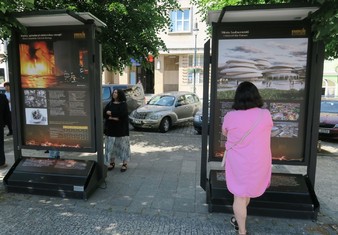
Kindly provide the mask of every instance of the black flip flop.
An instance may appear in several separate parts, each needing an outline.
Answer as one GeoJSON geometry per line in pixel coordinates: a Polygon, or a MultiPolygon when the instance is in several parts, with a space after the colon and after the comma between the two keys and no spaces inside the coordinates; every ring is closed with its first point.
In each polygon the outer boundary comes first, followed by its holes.
{"type": "Polygon", "coordinates": [[[239,229],[238,224],[235,217],[231,217],[230,222],[230,223],[234,228],[237,232],[239,229]]]}
{"type": "Polygon", "coordinates": [[[108,171],[110,171],[114,169],[115,165],[115,163],[110,163],[110,166],[108,167],[108,171]]]}
{"type": "Polygon", "coordinates": [[[123,164],[121,168],[121,172],[125,172],[127,169],[127,164],[123,164]]]}

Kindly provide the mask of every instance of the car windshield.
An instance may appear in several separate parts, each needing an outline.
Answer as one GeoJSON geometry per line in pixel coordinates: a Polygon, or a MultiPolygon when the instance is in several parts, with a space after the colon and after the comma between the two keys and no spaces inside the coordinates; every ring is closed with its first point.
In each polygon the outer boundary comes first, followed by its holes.
{"type": "Polygon", "coordinates": [[[175,97],[173,96],[156,96],[152,98],[151,99],[148,103],[150,105],[167,106],[172,106],[174,103],[175,97]]]}
{"type": "Polygon", "coordinates": [[[322,101],[321,104],[321,112],[330,113],[338,113],[338,101],[322,101]]]}

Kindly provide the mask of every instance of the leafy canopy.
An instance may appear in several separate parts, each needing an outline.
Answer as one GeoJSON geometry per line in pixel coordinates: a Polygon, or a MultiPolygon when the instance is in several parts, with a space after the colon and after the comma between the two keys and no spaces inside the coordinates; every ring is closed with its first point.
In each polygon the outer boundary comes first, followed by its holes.
{"type": "Polygon", "coordinates": [[[0,40],[7,39],[10,37],[12,28],[23,30],[23,28],[18,21],[15,20],[11,15],[12,12],[17,12],[32,9],[34,1],[35,0],[1,0],[0,3],[0,40]]]}

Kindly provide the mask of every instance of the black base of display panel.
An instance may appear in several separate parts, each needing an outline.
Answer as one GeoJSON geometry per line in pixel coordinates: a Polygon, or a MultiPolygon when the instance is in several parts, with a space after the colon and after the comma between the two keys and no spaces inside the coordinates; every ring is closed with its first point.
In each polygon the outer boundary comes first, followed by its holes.
{"type": "Polygon", "coordinates": [[[94,161],[73,160],[65,159],[35,158],[29,157],[23,157],[17,160],[5,176],[3,181],[7,192],[33,194],[40,195],[53,196],[65,198],[87,199],[96,189],[99,185],[99,171],[97,163],[94,161]]]}
{"type": "MultiPolygon", "coordinates": [[[[319,203],[315,193],[307,177],[303,175],[295,174],[273,173],[272,176],[271,185],[261,197],[251,199],[248,209],[248,215],[255,215],[290,218],[307,219],[316,220],[319,209],[319,203]]],[[[233,195],[228,191],[225,180],[224,171],[218,170],[211,170],[206,188],[207,194],[207,201],[209,208],[209,212],[216,212],[233,213],[232,205],[233,203],[233,195]]]]}

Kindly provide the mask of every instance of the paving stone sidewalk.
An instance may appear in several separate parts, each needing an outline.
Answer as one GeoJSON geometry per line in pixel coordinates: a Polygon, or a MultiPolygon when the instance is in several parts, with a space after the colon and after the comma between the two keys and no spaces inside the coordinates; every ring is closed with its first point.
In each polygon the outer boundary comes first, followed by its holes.
{"type": "MultiPolygon", "coordinates": [[[[146,235],[187,234],[205,235],[212,234],[236,234],[228,222],[232,215],[220,213],[209,213],[205,200],[205,191],[199,186],[200,174],[200,162],[201,136],[196,134],[190,126],[182,126],[164,134],[149,131],[137,132],[131,130],[132,158],[125,173],[120,172],[121,163],[117,164],[116,169],[108,173],[105,184],[101,185],[88,200],[70,199],[24,194],[5,193],[3,184],[0,185],[0,234],[39,234],[43,235],[56,234],[142,234],[146,235]]],[[[251,234],[296,234],[338,234],[338,201],[337,197],[338,187],[338,157],[326,156],[318,156],[318,163],[316,179],[316,192],[321,205],[318,221],[252,216],[248,217],[248,229],[251,234]]],[[[14,160],[13,151],[10,138],[6,137],[6,154],[8,163],[12,164],[14,160]]],[[[298,168],[291,167],[277,166],[274,170],[289,172],[298,171],[298,168]]],[[[47,156],[43,151],[33,151],[29,153],[38,156],[47,156]]],[[[79,157],[79,153],[70,154],[62,153],[65,158],[79,157]]],[[[89,159],[94,158],[89,154],[81,154],[80,159],[89,159]]],[[[0,171],[1,183],[7,169],[0,171]]]]}

